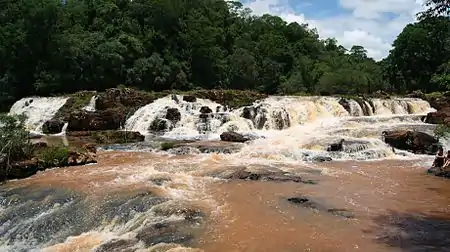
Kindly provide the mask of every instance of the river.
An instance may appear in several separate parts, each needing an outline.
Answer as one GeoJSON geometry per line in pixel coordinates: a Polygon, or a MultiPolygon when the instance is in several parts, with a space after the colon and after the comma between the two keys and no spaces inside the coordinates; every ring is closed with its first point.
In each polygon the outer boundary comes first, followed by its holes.
{"type": "MultiPolygon", "coordinates": [[[[420,118],[432,109],[427,102],[418,99],[374,100],[365,108],[352,102],[350,111],[346,110],[333,98],[271,97],[260,103],[250,120],[237,116],[245,109],[219,114],[227,115],[229,119],[195,120],[195,112],[202,106],[220,106],[209,101],[201,101],[197,104],[175,104],[168,96],[140,109],[127,121],[126,128],[146,133],[153,120],[168,107],[178,107],[181,113],[181,122],[162,137],[170,139],[200,139],[213,145],[218,139],[218,134],[230,127],[257,137],[233,153],[200,153],[189,148],[182,153],[161,151],[136,145],[121,151],[115,149],[98,151],[98,164],[77,167],[57,168],[39,173],[27,179],[11,181],[0,187],[0,251],[266,251],[450,251],[450,188],[446,180],[425,174],[434,157],[394,150],[382,142],[381,135],[382,130],[405,129],[432,132],[434,126],[423,123],[420,118]],[[323,150],[327,145],[345,138],[344,152],[330,153],[323,150]],[[332,157],[331,162],[317,162],[316,157],[332,157]],[[243,180],[245,174],[251,174],[251,179],[243,180]]],[[[38,132],[40,123],[45,119],[35,116],[29,125],[38,132]]]]}

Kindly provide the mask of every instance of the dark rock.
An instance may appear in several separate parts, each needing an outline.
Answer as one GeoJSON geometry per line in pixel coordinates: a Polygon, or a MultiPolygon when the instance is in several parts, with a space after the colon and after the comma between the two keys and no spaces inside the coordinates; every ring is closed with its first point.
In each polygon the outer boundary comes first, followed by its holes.
{"type": "Polygon", "coordinates": [[[33,159],[17,162],[13,164],[12,165],[7,174],[7,178],[10,179],[21,179],[29,177],[35,174],[39,171],[44,169],[43,163],[37,158],[31,158],[33,159]]]}
{"type": "Polygon", "coordinates": [[[158,96],[153,95],[155,94],[140,91],[128,88],[121,89],[117,88],[113,88],[99,94],[96,101],[96,110],[103,110],[112,109],[120,107],[136,108],[144,106],[152,102],[156,99],[161,97],[165,94],[161,94],[158,96]]]}
{"type": "Polygon", "coordinates": [[[384,138],[384,142],[395,148],[412,152],[417,153],[433,155],[435,154],[439,145],[439,141],[434,137],[430,135],[423,132],[415,131],[397,130],[399,131],[385,131],[382,133],[384,138]]]}
{"type": "MultiPolygon", "coordinates": [[[[227,154],[236,153],[240,151],[243,146],[241,143],[228,142],[220,141],[198,141],[194,142],[178,143],[173,146],[175,149],[182,148],[190,148],[198,150],[201,153],[216,153],[227,154]]],[[[184,150],[185,151],[190,151],[187,149],[182,150],[176,150],[182,154],[184,150]]]]}
{"type": "Polygon", "coordinates": [[[315,201],[313,201],[306,197],[302,196],[297,196],[299,197],[293,197],[286,199],[290,202],[296,205],[299,205],[303,207],[325,212],[329,213],[333,215],[342,217],[347,218],[353,218],[355,217],[354,213],[345,209],[328,208],[325,206],[315,201]]]}
{"type": "Polygon", "coordinates": [[[82,110],[76,111],[70,114],[68,121],[69,121],[68,131],[91,131],[112,130],[116,130],[120,128],[125,123],[127,114],[123,108],[118,107],[118,108],[103,110],[105,111],[86,111],[82,110]]]}
{"type": "Polygon", "coordinates": [[[169,120],[162,118],[156,118],[156,119],[152,121],[151,125],[149,126],[149,130],[152,131],[157,132],[168,131],[173,129],[173,125],[169,120]]]}
{"type": "Polygon", "coordinates": [[[333,152],[336,151],[343,151],[343,143],[346,141],[343,139],[341,139],[339,143],[334,143],[327,147],[327,151],[333,152]]]}
{"type": "Polygon", "coordinates": [[[181,120],[181,114],[177,108],[169,108],[166,113],[165,118],[170,121],[175,125],[177,123],[181,120]]]}
{"type": "Polygon", "coordinates": [[[104,144],[115,144],[132,143],[141,142],[145,140],[145,136],[144,136],[138,132],[130,131],[121,131],[110,130],[106,131],[81,131],[69,132],[68,135],[69,138],[75,138],[78,140],[89,143],[104,144]]]}
{"type": "MultiPolygon", "coordinates": [[[[241,168],[231,173],[220,177],[225,179],[240,180],[254,180],[263,181],[286,182],[291,182],[300,183],[304,182],[301,177],[293,174],[286,173],[282,171],[249,171],[245,168],[241,168]]],[[[307,183],[310,184],[310,182],[307,183]]]]}
{"type": "Polygon", "coordinates": [[[249,141],[249,139],[243,136],[243,135],[236,132],[224,132],[220,135],[220,139],[223,141],[232,142],[241,142],[241,143],[249,141]]]}
{"type": "Polygon", "coordinates": [[[102,244],[93,251],[96,252],[132,252],[136,250],[135,247],[138,242],[138,240],[134,239],[130,240],[122,239],[112,239],[112,240],[105,242],[107,243],[102,244]]]}
{"type": "Polygon", "coordinates": [[[181,220],[181,221],[158,223],[145,228],[141,229],[136,236],[136,238],[143,242],[147,246],[151,246],[160,243],[169,243],[186,244],[193,240],[194,237],[192,233],[189,232],[189,222],[185,220],[181,220]]]}
{"type": "Polygon", "coordinates": [[[247,106],[249,107],[244,107],[241,117],[248,119],[253,121],[255,119],[257,112],[256,108],[252,106],[247,106]]]}
{"type": "Polygon", "coordinates": [[[203,106],[201,107],[199,112],[203,114],[209,114],[213,112],[213,110],[207,106],[203,106]]]}
{"type": "Polygon", "coordinates": [[[426,98],[425,94],[420,90],[416,90],[407,95],[407,97],[412,98],[417,98],[425,100],[426,98]]]}
{"type": "Polygon", "coordinates": [[[348,100],[344,98],[342,98],[339,100],[339,104],[344,107],[344,108],[348,113],[352,113],[351,112],[350,104],[348,100]]]}
{"type": "Polygon", "coordinates": [[[183,101],[190,102],[196,102],[197,100],[198,99],[194,96],[186,95],[183,96],[183,101]]]}
{"type": "Polygon", "coordinates": [[[327,162],[332,161],[332,158],[331,157],[321,156],[316,156],[312,158],[312,161],[315,162],[327,162]]]}
{"type": "Polygon", "coordinates": [[[64,124],[64,122],[60,120],[56,120],[52,119],[45,122],[42,128],[43,133],[46,134],[56,134],[61,132],[63,128],[64,124]]]}
{"type": "Polygon", "coordinates": [[[426,123],[435,124],[444,124],[448,126],[450,126],[450,97],[442,97],[440,98],[434,98],[430,100],[429,101],[431,106],[437,110],[436,112],[432,112],[428,113],[426,118],[425,121],[426,123]]]}
{"type": "Polygon", "coordinates": [[[77,166],[89,164],[93,163],[97,163],[97,161],[88,153],[84,153],[70,150],[68,154],[68,165],[71,166],[77,166]]]}

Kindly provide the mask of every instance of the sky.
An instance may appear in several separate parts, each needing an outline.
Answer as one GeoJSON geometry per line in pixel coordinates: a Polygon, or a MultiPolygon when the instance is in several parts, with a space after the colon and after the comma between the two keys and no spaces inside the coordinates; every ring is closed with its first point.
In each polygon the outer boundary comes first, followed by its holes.
{"type": "Polygon", "coordinates": [[[379,60],[387,56],[394,40],[407,24],[416,21],[416,13],[424,9],[423,4],[423,0],[241,0],[245,7],[250,8],[255,15],[269,14],[276,15],[281,17],[288,22],[308,23],[311,28],[316,28],[321,38],[335,37],[339,43],[348,49],[353,45],[362,45],[367,51],[369,56],[377,60],[379,60]]]}

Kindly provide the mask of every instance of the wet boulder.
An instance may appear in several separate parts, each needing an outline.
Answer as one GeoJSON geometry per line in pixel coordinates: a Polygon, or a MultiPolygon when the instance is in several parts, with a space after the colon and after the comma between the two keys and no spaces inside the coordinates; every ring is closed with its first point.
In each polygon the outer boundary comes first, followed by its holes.
{"type": "Polygon", "coordinates": [[[29,160],[26,160],[14,163],[12,165],[8,170],[6,174],[3,179],[7,178],[8,179],[21,179],[29,177],[35,174],[39,171],[44,169],[43,163],[36,157],[29,160]]]}
{"type": "Polygon", "coordinates": [[[44,134],[56,134],[61,132],[65,123],[63,121],[55,119],[50,120],[46,121],[42,127],[42,130],[44,134]]]}
{"type": "Polygon", "coordinates": [[[384,142],[395,148],[412,152],[414,153],[434,155],[436,152],[439,145],[438,139],[426,133],[417,131],[398,130],[396,131],[385,131],[382,133],[384,140],[384,142]]]}
{"type": "Polygon", "coordinates": [[[436,110],[437,111],[428,113],[425,119],[426,124],[427,123],[434,124],[444,124],[448,126],[450,126],[450,97],[443,97],[441,98],[436,98],[432,99],[429,101],[431,106],[436,109],[436,110]]]}
{"type": "Polygon", "coordinates": [[[196,102],[197,100],[198,99],[194,96],[187,95],[183,96],[183,101],[190,102],[196,102]]]}
{"type": "Polygon", "coordinates": [[[70,150],[68,153],[68,157],[67,162],[68,166],[76,166],[89,164],[94,163],[98,163],[90,153],[86,153],[70,150]]]}
{"type": "Polygon", "coordinates": [[[241,134],[240,134],[236,132],[223,132],[220,136],[221,141],[234,142],[239,142],[241,143],[249,141],[250,139],[241,134]]]}
{"type": "Polygon", "coordinates": [[[181,119],[181,115],[180,111],[176,108],[168,108],[166,112],[165,118],[170,121],[174,124],[178,123],[181,119]]]}
{"type": "Polygon", "coordinates": [[[104,110],[92,111],[85,111],[83,110],[75,111],[69,115],[68,121],[69,121],[68,131],[91,131],[112,130],[116,130],[120,128],[125,123],[126,119],[126,111],[122,108],[118,107],[118,108],[104,110]]]}
{"type": "Polygon", "coordinates": [[[203,106],[201,107],[199,112],[202,114],[208,114],[213,113],[213,110],[207,106],[203,106]]]}
{"type": "Polygon", "coordinates": [[[331,152],[342,151],[343,151],[343,144],[345,141],[346,140],[342,139],[337,143],[333,143],[331,144],[327,147],[327,151],[331,152]]]}
{"type": "Polygon", "coordinates": [[[169,131],[173,129],[173,123],[168,120],[164,118],[157,118],[155,119],[154,119],[149,127],[149,131],[158,132],[160,132],[169,131]]]}
{"type": "Polygon", "coordinates": [[[339,101],[339,103],[347,112],[351,113],[351,110],[350,103],[347,99],[343,98],[342,97],[339,101]]]}

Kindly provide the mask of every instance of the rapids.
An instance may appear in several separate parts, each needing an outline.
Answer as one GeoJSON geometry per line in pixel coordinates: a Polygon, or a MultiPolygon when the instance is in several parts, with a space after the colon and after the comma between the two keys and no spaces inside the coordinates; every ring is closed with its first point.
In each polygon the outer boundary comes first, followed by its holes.
{"type": "MultiPolygon", "coordinates": [[[[167,96],[141,108],[128,118],[123,129],[138,131],[149,136],[146,143],[99,152],[99,163],[81,167],[58,168],[39,173],[27,179],[11,181],[0,187],[0,251],[269,251],[449,251],[450,243],[450,191],[447,181],[424,174],[433,157],[393,150],[381,140],[382,130],[405,129],[432,132],[435,126],[422,122],[422,117],[433,110],[425,100],[404,98],[359,100],[343,100],[333,97],[270,97],[249,106],[231,110],[212,101],[199,99],[193,103],[183,101],[181,96],[167,96]],[[151,144],[156,134],[159,139],[195,139],[214,143],[222,132],[231,129],[258,138],[240,146],[239,151],[229,154],[190,152],[182,154],[160,151],[151,144]],[[310,209],[287,202],[288,197],[306,196],[322,207],[310,209]],[[344,138],[344,151],[334,153],[326,152],[325,147],[344,138]],[[149,128],[155,120],[164,120],[168,128],[162,133],[151,132],[149,128]],[[177,122],[166,118],[168,108],[175,108],[182,114],[177,122]],[[353,213],[351,218],[330,214],[344,210],[353,213]],[[322,163],[312,162],[318,157],[331,157],[334,161],[322,163]],[[214,112],[201,117],[200,108],[207,106],[214,112]],[[258,179],[265,174],[278,174],[269,181],[258,179]],[[302,180],[282,181],[285,174],[302,180]],[[251,181],[239,179],[245,174],[253,174],[251,181]]],[[[27,122],[30,129],[37,130],[52,114],[35,108],[64,103],[62,98],[51,101],[46,98],[34,99],[35,107],[25,106],[25,101],[17,101],[10,113],[25,112],[36,116],[27,122]]],[[[442,142],[446,148],[450,147],[448,142],[442,142]]]]}

